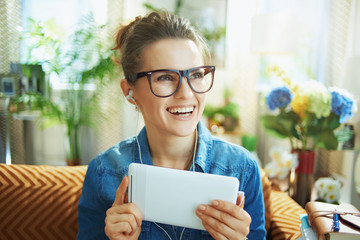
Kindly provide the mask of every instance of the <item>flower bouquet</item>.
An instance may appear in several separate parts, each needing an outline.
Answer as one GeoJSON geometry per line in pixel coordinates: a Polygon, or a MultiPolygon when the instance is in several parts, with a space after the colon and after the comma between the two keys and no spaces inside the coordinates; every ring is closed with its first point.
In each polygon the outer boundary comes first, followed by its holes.
{"type": "Polygon", "coordinates": [[[314,150],[319,147],[329,150],[336,150],[340,142],[344,142],[348,140],[352,137],[353,132],[347,128],[342,127],[342,124],[346,123],[353,115],[357,111],[355,101],[351,94],[344,90],[334,87],[328,88],[318,81],[312,80],[299,84],[295,84],[287,77],[285,72],[277,67],[269,69],[284,81],[285,86],[278,87],[272,90],[266,97],[266,103],[270,110],[275,111],[275,114],[268,114],[261,117],[261,123],[270,135],[282,138],[288,138],[292,149],[296,149],[301,151],[310,150],[314,150]]]}
{"type": "Polygon", "coordinates": [[[290,183],[294,193],[293,197],[298,203],[304,207],[306,202],[310,200],[311,188],[315,162],[315,148],[323,148],[329,150],[336,150],[341,142],[345,142],[352,138],[353,132],[344,125],[353,115],[356,110],[357,112],[355,101],[351,94],[342,89],[336,88],[328,88],[318,81],[312,80],[297,84],[293,83],[283,70],[275,66],[269,70],[274,73],[284,81],[285,85],[274,89],[266,96],[266,104],[273,113],[262,116],[260,120],[267,132],[271,135],[290,140],[291,152],[298,154],[298,165],[296,168],[294,181],[290,183]]]}

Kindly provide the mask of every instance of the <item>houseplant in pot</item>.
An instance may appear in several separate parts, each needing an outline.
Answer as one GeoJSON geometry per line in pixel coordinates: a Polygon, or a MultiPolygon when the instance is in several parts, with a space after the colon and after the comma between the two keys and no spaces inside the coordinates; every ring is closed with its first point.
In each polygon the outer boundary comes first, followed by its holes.
{"type": "Polygon", "coordinates": [[[268,107],[272,112],[261,117],[260,121],[268,133],[276,137],[288,139],[291,147],[291,151],[298,154],[299,162],[296,172],[298,179],[294,197],[297,202],[304,206],[309,199],[310,193],[309,189],[300,195],[300,191],[312,186],[312,176],[314,171],[315,149],[322,148],[329,150],[336,150],[340,142],[349,140],[353,133],[347,128],[342,126],[353,116],[353,114],[357,109],[353,98],[351,94],[342,89],[336,88],[328,88],[318,81],[312,80],[297,84],[293,83],[283,70],[277,67],[273,67],[270,71],[283,80],[284,86],[278,87],[272,90],[266,97],[266,103],[268,107]]]}
{"type": "Polygon", "coordinates": [[[234,132],[240,128],[240,106],[234,98],[232,92],[226,88],[223,93],[224,103],[219,106],[215,106],[210,104],[206,104],[203,115],[208,118],[208,128],[215,132],[219,127],[223,128],[225,132],[234,132]]]}
{"type": "Polygon", "coordinates": [[[107,85],[111,82],[115,64],[112,59],[113,55],[112,47],[109,43],[110,36],[105,25],[99,25],[95,23],[93,15],[90,14],[83,17],[74,33],[67,39],[62,39],[56,30],[58,27],[53,21],[43,22],[39,22],[31,20],[27,31],[23,33],[23,37],[29,39],[34,43],[28,48],[30,58],[27,58],[27,63],[37,64],[41,64],[47,75],[58,78],[61,83],[61,89],[57,95],[52,87],[48,97],[38,93],[29,93],[22,96],[17,101],[23,103],[33,109],[37,109],[41,111],[42,119],[45,126],[62,123],[66,127],[65,140],[66,158],[69,165],[79,164],[81,159],[81,152],[79,142],[81,127],[86,126],[95,126],[94,119],[105,116],[100,105],[102,94],[107,85]]]}

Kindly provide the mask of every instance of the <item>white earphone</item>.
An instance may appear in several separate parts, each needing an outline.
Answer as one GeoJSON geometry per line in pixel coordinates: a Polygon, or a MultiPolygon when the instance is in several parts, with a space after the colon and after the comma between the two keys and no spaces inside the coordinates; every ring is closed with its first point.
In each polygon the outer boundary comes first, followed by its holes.
{"type": "Polygon", "coordinates": [[[136,102],[132,95],[133,94],[133,90],[130,90],[127,96],[126,97],[127,100],[130,100],[134,102],[135,104],[136,102]]]}

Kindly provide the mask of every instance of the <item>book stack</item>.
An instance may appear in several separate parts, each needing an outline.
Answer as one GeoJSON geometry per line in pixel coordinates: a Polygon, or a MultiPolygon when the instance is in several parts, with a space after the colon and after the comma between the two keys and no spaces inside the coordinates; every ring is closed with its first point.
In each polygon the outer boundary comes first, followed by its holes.
{"type": "Polygon", "coordinates": [[[360,212],[357,208],[350,204],[344,203],[338,205],[320,202],[308,202],[305,207],[307,214],[300,214],[301,223],[300,228],[302,236],[299,240],[314,240],[318,239],[323,240],[335,240],[339,239],[344,240],[360,240],[360,212]]]}

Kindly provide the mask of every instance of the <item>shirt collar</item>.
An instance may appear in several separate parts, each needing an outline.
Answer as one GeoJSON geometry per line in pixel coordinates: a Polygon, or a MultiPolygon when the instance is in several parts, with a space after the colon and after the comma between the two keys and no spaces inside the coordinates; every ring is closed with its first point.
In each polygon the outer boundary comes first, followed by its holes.
{"type": "Polygon", "coordinates": [[[135,158],[136,162],[145,164],[149,165],[153,165],[149,149],[149,146],[147,138],[146,128],[144,126],[143,128],[140,132],[137,137],[136,143],[137,147],[135,149],[135,158]]]}
{"type": "Polygon", "coordinates": [[[200,121],[198,125],[198,147],[195,162],[195,164],[199,166],[202,172],[206,172],[206,163],[212,147],[211,135],[209,131],[204,124],[200,121]]]}

